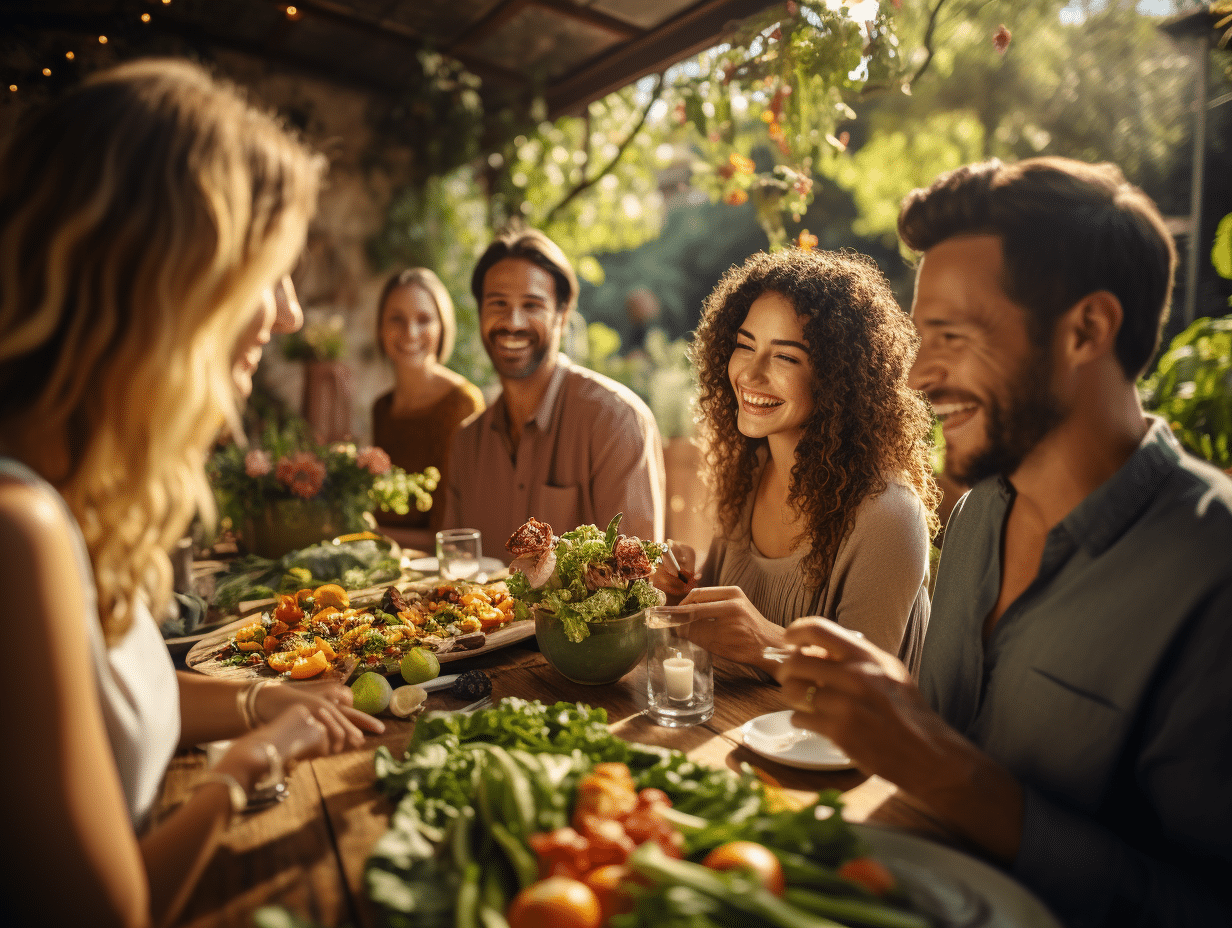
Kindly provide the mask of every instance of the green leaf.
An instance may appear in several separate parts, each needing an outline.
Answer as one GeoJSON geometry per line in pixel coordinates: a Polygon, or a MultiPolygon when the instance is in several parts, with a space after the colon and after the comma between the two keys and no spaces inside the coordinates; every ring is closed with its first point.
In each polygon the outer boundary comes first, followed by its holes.
{"type": "Polygon", "coordinates": [[[1220,220],[1216,232],[1211,254],[1211,261],[1216,271],[1222,277],[1232,279],[1232,212],[1220,220]]]}

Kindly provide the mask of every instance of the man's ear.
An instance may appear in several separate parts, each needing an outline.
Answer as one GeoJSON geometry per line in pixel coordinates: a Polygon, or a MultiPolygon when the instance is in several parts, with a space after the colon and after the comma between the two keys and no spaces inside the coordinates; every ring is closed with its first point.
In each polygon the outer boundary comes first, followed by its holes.
{"type": "Polygon", "coordinates": [[[1123,310],[1118,298],[1109,291],[1101,290],[1084,296],[1061,318],[1062,336],[1062,348],[1071,363],[1077,365],[1088,363],[1106,355],[1115,354],[1116,341],[1123,319],[1123,310]]]}

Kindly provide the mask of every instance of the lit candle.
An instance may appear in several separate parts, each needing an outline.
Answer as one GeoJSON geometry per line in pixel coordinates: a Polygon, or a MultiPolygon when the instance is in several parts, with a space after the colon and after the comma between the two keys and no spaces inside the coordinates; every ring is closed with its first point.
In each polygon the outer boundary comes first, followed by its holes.
{"type": "Polygon", "coordinates": [[[663,665],[666,691],[669,698],[676,700],[690,700],[693,694],[693,661],[687,658],[679,657],[674,657],[664,660],[663,665]]]}

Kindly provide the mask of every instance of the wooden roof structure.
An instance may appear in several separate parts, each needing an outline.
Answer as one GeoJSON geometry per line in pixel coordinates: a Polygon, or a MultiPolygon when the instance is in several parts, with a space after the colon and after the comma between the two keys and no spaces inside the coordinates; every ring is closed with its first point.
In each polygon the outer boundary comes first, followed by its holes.
{"type": "Polygon", "coordinates": [[[87,36],[129,34],[173,36],[197,45],[244,52],[323,79],[389,94],[399,94],[420,74],[416,54],[424,48],[450,55],[483,80],[485,96],[495,93],[507,98],[543,93],[549,117],[579,112],[590,102],[720,42],[732,23],[773,6],[772,0],[292,0],[52,0],[48,2],[5,2],[0,3],[0,18],[14,30],[50,31],[87,36]]]}

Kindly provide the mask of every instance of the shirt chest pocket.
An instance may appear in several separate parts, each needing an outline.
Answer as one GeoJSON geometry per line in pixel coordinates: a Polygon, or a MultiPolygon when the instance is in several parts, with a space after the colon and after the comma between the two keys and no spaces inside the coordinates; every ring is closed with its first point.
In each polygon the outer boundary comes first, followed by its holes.
{"type": "Polygon", "coordinates": [[[582,487],[578,485],[555,486],[544,484],[538,488],[538,498],[530,514],[541,521],[548,523],[556,534],[571,530],[586,521],[582,501],[582,487]]]}

